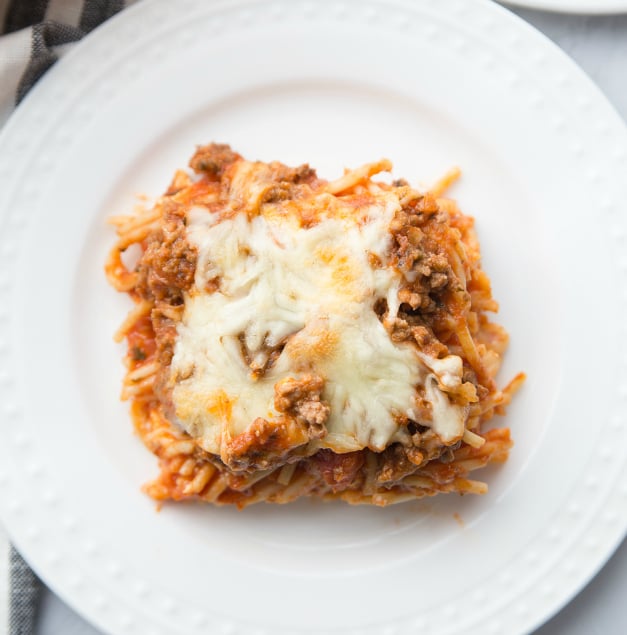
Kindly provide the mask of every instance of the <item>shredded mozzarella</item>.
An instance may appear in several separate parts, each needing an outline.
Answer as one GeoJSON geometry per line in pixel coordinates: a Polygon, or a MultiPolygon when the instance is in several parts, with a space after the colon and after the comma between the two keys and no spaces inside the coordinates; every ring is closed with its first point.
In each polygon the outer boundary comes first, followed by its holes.
{"type": "Polygon", "coordinates": [[[373,204],[359,211],[343,208],[340,199],[321,192],[314,204],[325,213],[315,225],[303,227],[293,209],[268,206],[255,215],[241,211],[223,218],[201,207],[192,207],[187,216],[187,238],[199,250],[194,289],[186,298],[171,367],[174,384],[173,396],[177,417],[190,434],[201,438],[204,449],[218,455],[223,441],[242,432],[259,416],[271,422],[280,416],[274,409],[274,386],[282,380],[314,372],[325,378],[323,398],[331,407],[326,436],[316,444],[342,452],[368,447],[379,452],[399,437],[399,418],[413,414],[417,386],[423,386],[433,411],[432,429],[446,441],[462,437],[466,415],[441,391],[461,381],[461,358],[453,356],[438,361],[419,352],[411,344],[393,342],[373,308],[378,299],[387,299],[390,315],[395,316],[399,306],[398,289],[402,278],[396,269],[386,265],[391,244],[389,225],[400,205],[393,193],[381,192],[373,204]],[[252,371],[266,363],[269,349],[284,346],[272,366],[259,376],[252,371]],[[219,290],[206,291],[209,282],[218,280],[219,290]],[[373,256],[383,265],[372,266],[373,256]]]}

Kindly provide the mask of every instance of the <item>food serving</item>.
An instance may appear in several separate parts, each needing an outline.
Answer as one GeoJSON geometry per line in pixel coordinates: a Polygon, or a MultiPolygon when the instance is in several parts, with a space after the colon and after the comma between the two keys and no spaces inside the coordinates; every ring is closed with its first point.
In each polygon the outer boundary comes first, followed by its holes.
{"type": "Polygon", "coordinates": [[[471,471],[506,459],[512,444],[508,428],[483,429],[486,421],[503,411],[524,379],[521,373],[500,391],[495,380],[509,336],[485,315],[498,309],[481,262],[473,220],[442,194],[459,173],[452,171],[427,193],[417,190],[401,179],[389,184],[372,178],[393,168],[387,159],[347,171],[335,181],[326,181],[307,165],[292,168],[277,162],[247,161],[225,144],[198,147],[190,162],[192,173],[177,171],[167,191],[150,210],[111,219],[119,236],[105,267],[112,286],[132,297],[134,306],[115,336],[128,342],[122,398],[130,400],[135,429],[148,449],[159,458],[160,475],[144,489],[157,500],[195,499],[218,504],[287,503],[303,496],[384,505],[447,492],[482,494],[488,486],[468,477],[471,471]]]}

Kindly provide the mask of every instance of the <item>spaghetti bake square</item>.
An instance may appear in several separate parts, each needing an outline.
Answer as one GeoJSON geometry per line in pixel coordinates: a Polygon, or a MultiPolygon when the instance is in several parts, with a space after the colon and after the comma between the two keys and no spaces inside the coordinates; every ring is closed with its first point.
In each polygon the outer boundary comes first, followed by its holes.
{"type": "Polygon", "coordinates": [[[213,144],[198,148],[190,162],[191,173],[180,171],[152,209],[112,220],[119,236],[105,268],[112,285],[132,298],[134,306],[115,337],[128,341],[122,398],[130,400],[135,427],[144,444],[159,458],[160,475],[145,488],[154,499],[193,499],[242,507],[259,501],[286,503],[303,496],[384,505],[447,492],[483,494],[487,485],[468,477],[471,471],[506,459],[512,442],[507,428],[482,429],[485,421],[501,413],[524,378],[522,373],[500,391],[494,381],[509,338],[504,329],[486,317],[498,309],[482,266],[473,221],[442,193],[457,174],[454,170],[428,192],[420,192],[401,179],[390,185],[372,178],[392,167],[387,159],[364,165],[328,183],[307,165],[292,168],[277,162],[248,162],[227,145],[213,144]],[[140,258],[130,267],[123,253],[133,245],[139,246],[140,258]]]}

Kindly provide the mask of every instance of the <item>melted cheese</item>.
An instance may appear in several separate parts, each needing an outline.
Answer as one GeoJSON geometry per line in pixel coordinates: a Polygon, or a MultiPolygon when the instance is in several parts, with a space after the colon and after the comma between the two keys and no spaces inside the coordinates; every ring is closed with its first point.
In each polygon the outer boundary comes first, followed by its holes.
{"type": "MultiPolygon", "coordinates": [[[[418,352],[413,345],[393,343],[373,309],[378,299],[386,299],[392,317],[397,313],[400,275],[392,266],[372,267],[372,255],[382,263],[387,262],[391,239],[388,227],[400,204],[393,192],[378,192],[372,205],[357,210],[325,192],[302,203],[322,211],[318,224],[303,228],[295,201],[242,211],[222,217],[198,206],[188,211],[187,239],[199,249],[194,291],[187,296],[172,363],[173,396],[177,417],[189,433],[200,439],[205,450],[219,455],[223,442],[244,431],[258,416],[273,421],[281,416],[274,409],[274,386],[282,380],[314,372],[325,379],[323,398],[331,407],[326,436],[315,444],[343,452],[369,447],[377,452],[408,434],[399,428],[398,417],[414,416],[416,386],[422,385],[433,410],[433,428],[445,440],[462,437],[465,416],[442,391],[461,375],[461,359],[433,360],[418,352]],[[285,345],[272,366],[260,376],[252,371],[264,365],[270,348],[285,345]],[[219,280],[219,290],[206,293],[207,283],[219,280]],[[245,361],[244,350],[253,364],[245,361]]],[[[248,185],[249,193],[258,189],[248,185]]]]}

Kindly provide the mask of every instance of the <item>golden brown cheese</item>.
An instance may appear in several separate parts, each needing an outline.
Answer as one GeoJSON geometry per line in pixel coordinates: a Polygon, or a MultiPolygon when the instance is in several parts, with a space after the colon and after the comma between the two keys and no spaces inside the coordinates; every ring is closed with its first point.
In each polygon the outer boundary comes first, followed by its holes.
{"type": "Polygon", "coordinates": [[[324,447],[341,453],[368,448],[379,452],[393,442],[406,440],[408,433],[398,422],[415,418],[417,386],[432,406],[432,429],[448,445],[462,437],[467,411],[451,403],[444,391],[448,383],[461,383],[462,363],[460,357],[448,356],[448,364],[419,352],[414,344],[394,342],[373,308],[379,299],[387,301],[389,318],[396,316],[401,273],[389,261],[391,243],[390,224],[401,207],[397,190],[373,187],[357,200],[330,195],[331,186],[310,190],[309,197],[265,202],[267,165],[240,161],[231,181],[228,202],[220,210],[196,205],[187,214],[187,238],[198,250],[195,288],[185,296],[184,316],[177,328],[177,341],[171,367],[175,411],[180,424],[211,453],[224,456],[225,444],[248,429],[257,418],[279,425],[286,417],[275,408],[275,387],[290,378],[298,379],[313,373],[325,380],[321,399],[330,406],[324,436],[309,440],[309,453],[324,447]],[[274,349],[273,364],[261,374],[255,369],[262,368],[274,349]]]}

